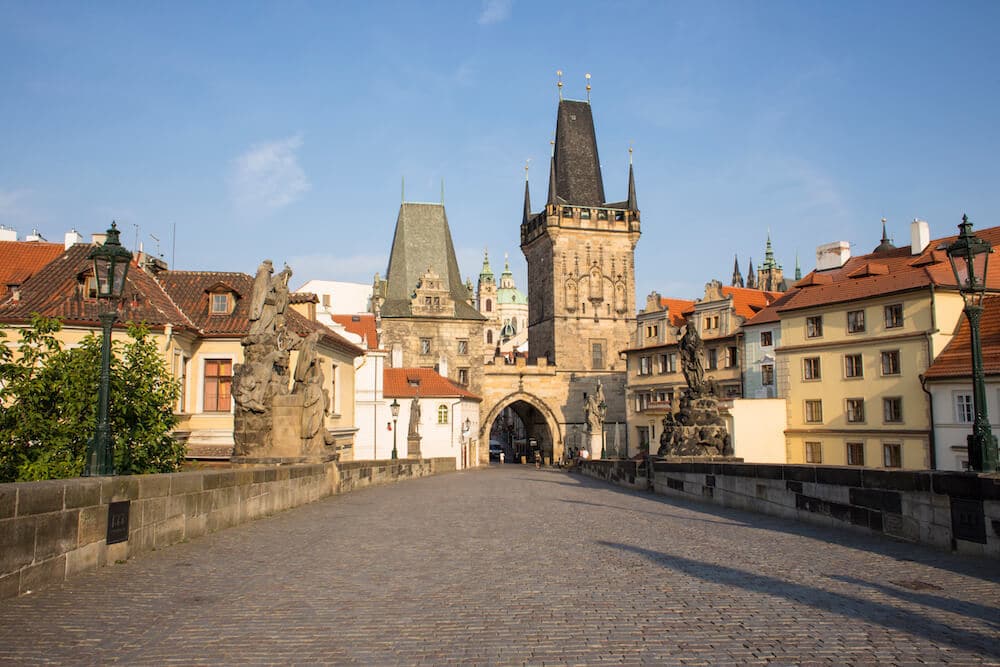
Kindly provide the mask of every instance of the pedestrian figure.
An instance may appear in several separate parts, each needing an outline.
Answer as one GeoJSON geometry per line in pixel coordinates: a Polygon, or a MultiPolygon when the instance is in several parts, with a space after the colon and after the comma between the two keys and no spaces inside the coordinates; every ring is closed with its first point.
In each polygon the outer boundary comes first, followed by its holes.
{"type": "Polygon", "coordinates": [[[499,462],[502,464],[506,463],[505,462],[505,454],[502,450],[499,455],[499,462]]]}

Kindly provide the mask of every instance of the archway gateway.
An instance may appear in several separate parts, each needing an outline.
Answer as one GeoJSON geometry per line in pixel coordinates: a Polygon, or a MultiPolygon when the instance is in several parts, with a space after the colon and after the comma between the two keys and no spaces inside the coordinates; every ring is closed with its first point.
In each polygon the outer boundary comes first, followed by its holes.
{"type": "Polygon", "coordinates": [[[534,462],[534,453],[538,450],[545,461],[552,462],[561,460],[563,453],[563,441],[556,418],[545,404],[537,397],[525,392],[519,391],[505,397],[493,405],[482,424],[483,435],[501,442],[508,461],[516,462],[523,461],[529,463],[534,462]]]}

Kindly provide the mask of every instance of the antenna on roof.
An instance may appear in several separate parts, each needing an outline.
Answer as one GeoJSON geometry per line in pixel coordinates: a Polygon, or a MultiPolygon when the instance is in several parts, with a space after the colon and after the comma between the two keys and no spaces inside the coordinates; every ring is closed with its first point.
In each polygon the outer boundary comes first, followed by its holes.
{"type": "Polygon", "coordinates": [[[588,104],[590,103],[591,99],[590,100],[591,86],[590,82],[591,78],[591,74],[586,72],[585,76],[586,82],[587,100],[588,104]]]}
{"type": "Polygon", "coordinates": [[[132,223],[132,225],[135,229],[135,240],[134,244],[133,249],[139,249],[139,235],[140,227],[137,223],[132,223]]]}
{"type": "Polygon", "coordinates": [[[441,189],[440,202],[443,207],[444,203],[444,179],[442,176],[441,181],[441,189]]]}
{"type": "Polygon", "coordinates": [[[150,238],[156,242],[156,257],[162,257],[162,254],[160,252],[160,239],[156,236],[150,232],[150,238]]]}
{"type": "Polygon", "coordinates": [[[557,84],[560,102],[563,99],[562,94],[562,86],[563,88],[562,75],[563,73],[561,69],[556,71],[557,77],[557,84]]]}

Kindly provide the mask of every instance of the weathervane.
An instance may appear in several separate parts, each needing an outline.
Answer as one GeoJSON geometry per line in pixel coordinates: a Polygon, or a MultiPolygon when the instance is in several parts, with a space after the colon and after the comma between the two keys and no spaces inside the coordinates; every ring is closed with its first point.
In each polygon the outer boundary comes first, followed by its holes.
{"type": "Polygon", "coordinates": [[[562,75],[563,73],[561,69],[556,71],[557,77],[557,84],[559,95],[560,102],[562,99],[562,86],[563,88],[562,75]]]}
{"type": "Polygon", "coordinates": [[[590,82],[591,78],[591,73],[585,73],[586,84],[587,98],[588,104],[591,102],[590,98],[591,86],[590,82]]]}

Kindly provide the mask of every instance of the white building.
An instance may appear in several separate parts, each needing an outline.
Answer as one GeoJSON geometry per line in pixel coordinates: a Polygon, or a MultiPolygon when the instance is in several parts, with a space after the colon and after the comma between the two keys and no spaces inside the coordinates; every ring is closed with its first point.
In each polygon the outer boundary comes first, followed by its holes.
{"type": "Polygon", "coordinates": [[[310,280],[295,291],[300,292],[308,292],[316,294],[319,300],[317,307],[317,320],[328,325],[333,314],[358,314],[371,312],[372,285],[368,284],[325,280],[310,280]]]}
{"type": "MultiPolygon", "coordinates": [[[[425,458],[437,458],[454,457],[457,470],[477,466],[480,459],[480,449],[488,445],[479,442],[476,435],[479,431],[479,405],[482,399],[430,369],[422,368],[388,368],[384,370],[382,390],[384,401],[388,402],[386,409],[390,416],[385,428],[390,437],[387,445],[390,452],[393,446],[392,434],[395,433],[395,444],[399,459],[411,455],[407,444],[414,402],[419,406],[419,413],[415,419],[415,428],[420,437],[420,457],[425,458]],[[394,430],[390,407],[393,401],[398,403],[399,411],[394,430]]],[[[380,443],[378,458],[388,458],[382,455],[380,443]]]]}

